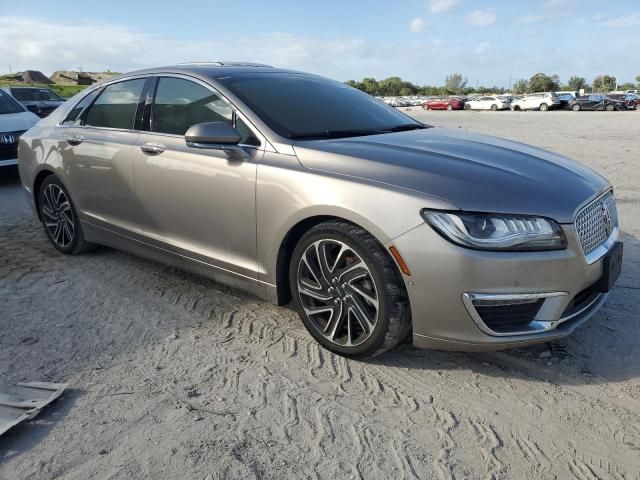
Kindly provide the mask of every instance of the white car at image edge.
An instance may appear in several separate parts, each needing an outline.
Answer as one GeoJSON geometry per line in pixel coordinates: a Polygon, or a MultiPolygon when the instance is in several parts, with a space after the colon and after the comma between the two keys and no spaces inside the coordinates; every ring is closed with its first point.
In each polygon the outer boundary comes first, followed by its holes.
{"type": "Polygon", "coordinates": [[[508,109],[510,104],[506,102],[495,96],[483,96],[475,99],[467,100],[464,106],[465,110],[490,110],[494,111],[508,109]]]}
{"type": "Polygon", "coordinates": [[[28,110],[6,93],[0,90],[0,167],[8,166],[17,164],[17,158],[18,142],[21,135],[37,123],[40,119],[38,116],[28,110]]]}

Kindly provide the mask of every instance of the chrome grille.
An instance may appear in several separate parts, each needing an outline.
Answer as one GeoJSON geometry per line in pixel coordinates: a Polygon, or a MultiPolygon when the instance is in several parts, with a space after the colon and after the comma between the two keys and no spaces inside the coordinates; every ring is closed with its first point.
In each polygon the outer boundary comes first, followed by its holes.
{"type": "Polygon", "coordinates": [[[612,192],[608,192],[594,201],[581,210],[576,217],[575,225],[585,256],[592,252],[606,241],[617,226],[618,228],[618,219],[615,198],[612,192]]]}

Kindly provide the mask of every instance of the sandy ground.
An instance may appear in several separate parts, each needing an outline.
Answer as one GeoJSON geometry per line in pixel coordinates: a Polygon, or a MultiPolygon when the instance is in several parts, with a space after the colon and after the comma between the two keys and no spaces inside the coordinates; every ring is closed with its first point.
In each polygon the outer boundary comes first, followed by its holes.
{"type": "Polygon", "coordinates": [[[469,354],[414,350],[406,344],[370,362],[349,361],[320,349],[290,309],[276,307],[204,279],[105,248],[75,258],[57,255],[25,204],[14,170],[0,175],[0,386],[24,379],[70,383],[70,390],[35,420],[21,425],[0,438],[0,480],[117,478],[188,479],[380,478],[631,479],[640,477],[640,261],[640,112],[600,113],[547,112],[415,112],[420,119],[432,124],[475,130],[528,142],[572,156],[607,176],[616,187],[625,245],[625,270],[604,309],[552,353],[547,346],[489,354],[469,354]]]}

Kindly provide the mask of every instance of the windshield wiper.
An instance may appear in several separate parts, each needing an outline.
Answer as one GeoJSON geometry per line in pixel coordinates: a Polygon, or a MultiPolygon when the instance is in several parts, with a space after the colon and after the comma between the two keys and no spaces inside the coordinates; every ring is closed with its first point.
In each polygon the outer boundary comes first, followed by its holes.
{"type": "Polygon", "coordinates": [[[409,130],[424,129],[429,128],[428,126],[420,124],[415,123],[413,124],[404,124],[393,127],[389,129],[386,130],[392,132],[411,131],[409,130]]]}
{"type": "Polygon", "coordinates": [[[358,136],[373,135],[388,133],[405,131],[428,128],[427,126],[415,123],[416,124],[404,124],[388,128],[374,129],[333,130],[326,129],[328,130],[318,132],[300,133],[290,133],[288,137],[292,139],[313,138],[334,138],[358,136]]]}
{"type": "Polygon", "coordinates": [[[291,133],[287,136],[292,139],[311,138],[333,138],[357,136],[373,135],[387,132],[387,130],[371,129],[338,130],[330,130],[328,129],[323,131],[317,132],[291,133]]]}

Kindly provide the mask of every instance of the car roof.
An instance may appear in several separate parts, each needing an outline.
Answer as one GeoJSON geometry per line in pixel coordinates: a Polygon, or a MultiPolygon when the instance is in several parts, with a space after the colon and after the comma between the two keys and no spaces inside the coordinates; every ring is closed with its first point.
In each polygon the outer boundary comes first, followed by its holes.
{"type": "Polygon", "coordinates": [[[149,68],[130,72],[114,77],[109,78],[104,83],[139,75],[169,73],[190,75],[202,79],[212,79],[229,76],[248,76],[258,73],[283,73],[313,75],[308,73],[287,69],[273,67],[263,64],[247,62],[191,62],[159,67],[149,68]]]}

